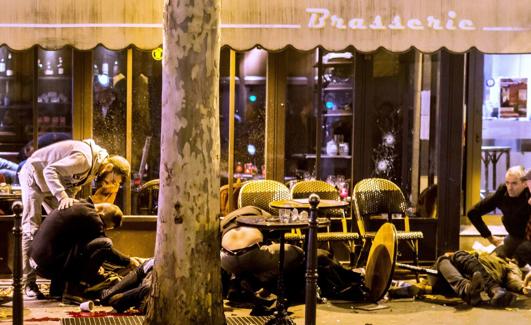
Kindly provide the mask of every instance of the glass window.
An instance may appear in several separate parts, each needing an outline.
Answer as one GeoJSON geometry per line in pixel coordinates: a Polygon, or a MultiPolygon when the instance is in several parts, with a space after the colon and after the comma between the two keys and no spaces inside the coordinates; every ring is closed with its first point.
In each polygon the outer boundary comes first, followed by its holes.
{"type": "Polygon", "coordinates": [[[531,79],[531,54],[523,55],[484,55],[484,82],[483,115],[482,148],[483,160],[481,178],[481,188],[483,194],[495,191],[496,187],[504,183],[507,166],[522,165],[526,167],[531,166],[531,120],[531,111],[529,107],[528,86],[531,79]]]}
{"type": "Polygon", "coordinates": [[[285,166],[285,178],[295,177],[301,179],[306,175],[315,173],[315,159],[307,157],[316,153],[315,139],[316,137],[316,119],[314,107],[314,102],[315,98],[314,93],[314,66],[316,58],[315,51],[302,52],[290,48],[286,53],[288,65],[286,85],[287,89],[286,94],[286,104],[285,157],[286,161],[285,166]]]}
{"type": "Polygon", "coordinates": [[[230,115],[229,107],[230,91],[229,87],[230,77],[230,48],[225,47],[221,49],[220,58],[220,79],[219,94],[220,142],[221,149],[220,152],[220,183],[223,185],[228,183],[228,161],[229,139],[229,113],[230,115]]]}
{"type": "Polygon", "coordinates": [[[266,89],[266,75],[267,51],[258,49],[253,49],[247,52],[242,53],[237,56],[238,95],[236,100],[235,119],[235,154],[234,158],[236,169],[239,165],[243,165],[243,171],[244,177],[259,175],[264,167],[265,141],[266,89]]]}
{"type": "MultiPolygon", "coordinates": [[[[253,49],[246,52],[236,54],[236,68],[235,129],[234,159],[235,177],[246,179],[261,177],[264,169],[265,139],[266,91],[266,74],[267,52],[259,49],[253,49]]],[[[221,51],[220,96],[220,126],[222,155],[221,166],[221,171],[226,170],[228,165],[225,156],[228,151],[229,81],[229,50],[225,49],[221,51]]],[[[222,178],[222,184],[227,182],[222,178]]]]}
{"type": "Polygon", "coordinates": [[[1,161],[0,182],[4,181],[8,183],[16,183],[16,169],[20,161],[25,159],[29,153],[29,148],[32,148],[33,128],[33,65],[34,59],[33,50],[18,51],[14,51],[6,46],[0,46],[0,155],[1,161]],[[27,145],[28,150],[26,153],[23,149],[27,145]]]}
{"type": "Polygon", "coordinates": [[[37,92],[37,123],[40,137],[47,133],[51,136],[57,133],[61,133],[65,136],[71,137],[72,127],[72,110],[73,106],[72,97],[72,49],[70,48],[54,51],[44,50],[39,48],[37,62],[38,75],[37,92]]]}
{"type": "Polygon", "coordinates": [[[126,93],[127,91],[126,50],[120,51],[114,51],[108,50],[102,46],[99,46],[93,50],[93,72],[94,76],[93,89],[93,137],[96,143],[103,147],[111,154],[117,154],[125,157],[126,145],[126,93]]]}
{"type": "Polygon", "coordinates": [[[133,131],[132,138],[132,157],[131,162],[133,174],[138,174],[134,179],[141,177],[142,181],[147,181],[159,178],[160,146],[161,114],[162,74],[162,61],[153,59],[151,51],[142,51],[134,49],[133,54],[133,110],[132,127],[133,131]],[[144,157],[143,167],[141,164],[144,157]]]}
{"type": "MultiPolygon", "coordinates": [[[[126,157],[126,127],[127,69],[127,50],[117,51],[112,51],[107,49],[102,46],[98,46],[93,51],[93,138],[97,144],[104,148],[112,155],[114,154],[126,157]]],[[[126,210],[123,189],[123,183],[120,191],[116,197],[115,203],[123,210],[126,210]]]]}
{"type": "MultiPolygon", "coordinates": [[[[415,191],[415,186],[418,186],[418,191],[410,193],[414,203],[420,202],[417,205],[417,216],[422,217],[436,217],[436,212],[434,208],[434,201],[427,197],[435,191],[437,182],[436,171],[436,139],[435,135],[436,127],[436,100],[437,92],[432,81],[436,74],[434,70],[438,67],[436,54],[422,54],[422,60],[420,106],[419,126],[418,143],[419,152],[418,157],[418,180],[412,178],[411,189],[415,191]]],[[[407,147],[411,147],[413,143],[418,139],[412,138],[407,147]]],[[[411,173],[415,174],[414,169],[411,173]]]]}
{"type": "Polygon", "coordinates": [[[156,214],[157,197],[158,187],[156,181],[159,177],[160,155],[161,113],[162,85],[162,61],[153,59],[152,51],[143,51],[135,49],[133,53],[132,126],[132,155],[131,159],[132,177],[134,187],[132,205],[132,213],[137,214],[156,214]]]}

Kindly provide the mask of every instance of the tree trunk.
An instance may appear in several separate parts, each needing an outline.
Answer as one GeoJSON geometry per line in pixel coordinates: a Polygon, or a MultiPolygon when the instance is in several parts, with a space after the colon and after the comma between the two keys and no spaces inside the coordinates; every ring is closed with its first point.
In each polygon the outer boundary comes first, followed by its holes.
{"type": "Polygon", "coordinates": [[[219,229],[219,152],[220,148],[218,99],[219,93],[219,30],[220,0],[165,0],[164,17],[164,41],[161,142],[160,189],[155,256],[154,279],[145,324],[225,324],[221,291],[219,229]]]}

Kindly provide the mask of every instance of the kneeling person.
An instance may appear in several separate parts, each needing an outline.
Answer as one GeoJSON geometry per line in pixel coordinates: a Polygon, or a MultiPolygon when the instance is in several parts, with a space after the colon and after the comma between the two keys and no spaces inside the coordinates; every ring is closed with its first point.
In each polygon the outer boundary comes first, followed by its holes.
{"type": "Polygon", "coordinates": [[[105,235],[105,230],[113,229],[121,225],[123,214],[117,206],[109,203],[101,203],[93,204],[83,201],[78,203],[74,203],[72,207],[61,210],[55,210],[48,215],[37,232],[30,250],[30,264],[36,271],[39,276],[53,280],[50,290],[50,296],[63,295],[63,300],[68,300],[68,296],[72,296],[72,288],[78,289],[74,297],[82,293],[81,282],[89,286],[101,281],[98,270],[105,261],[120,266],[128,266],[136,262],[114,249],[110,238],[105,235]],[[67,290],[62,291],[67,283],[67,290]]]}

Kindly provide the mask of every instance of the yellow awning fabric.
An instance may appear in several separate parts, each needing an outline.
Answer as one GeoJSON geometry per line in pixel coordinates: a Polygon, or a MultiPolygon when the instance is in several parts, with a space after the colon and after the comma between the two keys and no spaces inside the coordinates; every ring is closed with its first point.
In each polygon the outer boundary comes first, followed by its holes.
{"type": "MultiPolygon", "coordinates": [[[[332,50],[339,50],[351,46],[363,52],[370,52],[382,47],[394,52],[402,52],[414,47],[424,52],[431,52],[444,48],[457,52],[464,52],[474,47],[485,53],[531,53],[531,0],[345,0],[222,0],[221,27],[222,43],[238,50],[248,49],[258,45],[270,50],[278,50],[290,45],[298,49],[307,50],[320,46],[332,50]]],[[[101,43],[110,49],[120,49],[133,44],[140,48],[150,49],[162,45],[162,16],[164,0],[24,0],[20,1],[0,0],[0,44],[5,44],[15,49],[24,49],[38,44],[46,48],[58,48],[68,44],[80,49],[90,49],[101,43]]]]}
{"type": "Polygon", "coordinates": [[[101,43],[109,49],[123,49],[133,44],[140,48],[147,49],[155,48],[162,44],[162,16],[164,0],[0,0],[0,44],[5,44],[14,49],[26,49],[37,44],[49,49],[56,49],[68,45],[83,50],[93,48],[101,43]]]}

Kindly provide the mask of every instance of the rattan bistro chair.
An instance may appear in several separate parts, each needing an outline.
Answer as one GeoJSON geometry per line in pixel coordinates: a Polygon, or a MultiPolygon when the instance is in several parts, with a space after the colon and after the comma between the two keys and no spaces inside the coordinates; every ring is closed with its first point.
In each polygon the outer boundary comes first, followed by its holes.
{"type": "Polygon", "coordinates": [[[137,209],[139,214],[144,215],[157,215],[158,211],[158,199],[159,193],[160,183],[159,179],[153,179],[148,181],[141,186],[138,191],[137,204],[137,209]]]}
{"type": "Polygon", "coordinates": [[[368,232],[366,225],[371,216],[385,215],[390,222],[393,215],[400,214],[404,223],[404,229],[397,232],[397,237],[398,241],[404,241],[413,252],[413,262],[417,267],[419,263],[418,254],[418,248],[419,240],[423,238],[423,233],[419,231],[410,231],[409,219],[406,213],[407,204],[404,196],[400,188],[394,183],[388,180],[379,178],[370,178],[359,181],[355,186],[353,192],[354,208],[355,216],[357,220],[358,229],[363,240],[363,246],[360,255],[361,257],[370,247],[376,232],[368,232]]]}
{"type": "MultiPolygon", "coordinates": [[[[345,243],[349,253],[351,263],[354,263],[354,257],[356,248],[356,244],[360,239],[359,234],[350,230],[345,211],[345,209],[331,209],[326,211],[326,216],[333,222],[338,220],[341,224],[341,231],[331,231],[328,227],[326,232],[319,232],[316,239],[320,242],[327,242],[329,245],[329,249],[331,250],[330,242],[341,242],[345,243]]],[[[320,199],[333,200],[340,200],[339,193],[335,187],[323,181],[317,180],[309,180],[296,183],[291,190],[291,197],[294,199],[306,199],[313,193],[317,194],[320,199]]],[[[299,240],[303,240],[305,235],[297,234],[286,234],[286,240],[294,241],[299,240]]]]}
{"type": "Polygon", "coordinates": [[[254,181],[249,181],[243,184],[239,192],[238,199],[238,208],[246,206],[255,206],[267,211],[272,214],[277,214],[278,212],[274,209],[269,207],[270,202],[278,200],[289,200],[291,196],[289,189],[282,183],[272,180],[252,180],[254,181]]]}
{"type": "Polygon", "coordinates": [[[233,211],[237,209],[239,192],[241,188],[245,182],[241,182],[238,178],[232,185],[233,190],[232,195],[229,199],[229,186],[230,185],[226,184],[220,187],[220,213],[222,217],[233,211]],[[230,206],[232,202],[232,207],[230,206]]]}

